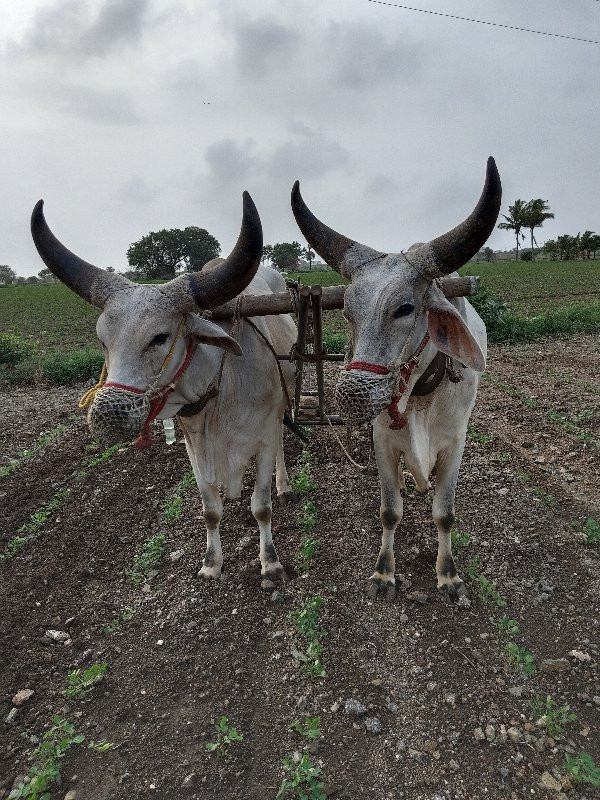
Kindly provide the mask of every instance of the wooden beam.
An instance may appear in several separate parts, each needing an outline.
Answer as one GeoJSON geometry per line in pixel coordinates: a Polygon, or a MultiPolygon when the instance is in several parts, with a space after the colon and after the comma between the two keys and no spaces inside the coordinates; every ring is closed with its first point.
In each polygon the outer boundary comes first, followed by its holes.
{"type": "MultiPolygon", "coordinates": [[[[276,315],[295,312],[290,292],[284,292],[267,295],[244,295],[240,305],[240,313],[242,317],[276,315]]],[[[441,280],[443,290],[446,297],[451,298],[476,294],[478,287],[478,280],[476,276],[467,276],[463,277],[448,277],[441,280]]],[[[343,300],[346,287],[344,285],[336,286],[322,287],[322,310],[328,310],[339,309],[343,308],[343,300]]],[[[216,320],[231,319],[234,315],[236,300],[212,309],[211,319],[216,320]]]]}

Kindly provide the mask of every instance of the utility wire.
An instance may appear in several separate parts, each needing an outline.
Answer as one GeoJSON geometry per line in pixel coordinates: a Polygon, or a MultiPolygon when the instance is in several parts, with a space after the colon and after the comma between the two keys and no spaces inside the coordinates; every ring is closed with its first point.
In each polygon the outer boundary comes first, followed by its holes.
{"type": "Polygon", "coordinates": [[[368,2],[381,5],[447,18],[518,31],[525,32],[552,37],[599,45],[600,41],[588,39],[556,33],[548,32],[521,27],[478,19],[465,17],[442,12],[433,11],[385,1],[386,0],[367,0],[368,2]]]}

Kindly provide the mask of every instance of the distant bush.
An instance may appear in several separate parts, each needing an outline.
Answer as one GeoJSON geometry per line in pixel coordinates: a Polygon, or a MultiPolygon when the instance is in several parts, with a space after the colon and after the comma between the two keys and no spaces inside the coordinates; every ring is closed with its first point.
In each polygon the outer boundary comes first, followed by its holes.
{"type": "Polygon", "coordinates": [[[520,256],[520,260],[523,261],[528,262],[532,262],[533,260],[533,253],[529,250],[527,251],[523,251],[520,256]]]}
{"type": "Polygon", "coordinates": [[[41,371],[43,377],[55,383],[63,385],[91,379],[96,379],[100,372],[104,359],[102,352],[92,348],[74,350],[67,353],[56,352],[46,355],[41,362],[41,371]]]}
{"type": "Polygon", "coordinates": [[[0,333],[0,364],[14,365],[19,363],[24,360],[34,352],[35,348],[34,344],[15,333],[9,332],[0,333]]]}

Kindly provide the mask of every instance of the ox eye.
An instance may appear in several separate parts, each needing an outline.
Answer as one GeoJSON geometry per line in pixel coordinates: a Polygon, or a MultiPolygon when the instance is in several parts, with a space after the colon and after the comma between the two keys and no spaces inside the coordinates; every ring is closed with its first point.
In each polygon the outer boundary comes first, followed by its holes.
{"type": "Polygon", "coordinates": [[[402,305],[394,312],[393,317],[397,319],[403,317],[410,315],[414,310],[414,305],[410,304],[411,303],[407,303],[402,305]]]}
{"type": "Polygon", "coordinates": [[[169,333],[162,333],[155,336],[151,342],[149,346],[159,346],[165,343],[169,337],[169,333]]]}

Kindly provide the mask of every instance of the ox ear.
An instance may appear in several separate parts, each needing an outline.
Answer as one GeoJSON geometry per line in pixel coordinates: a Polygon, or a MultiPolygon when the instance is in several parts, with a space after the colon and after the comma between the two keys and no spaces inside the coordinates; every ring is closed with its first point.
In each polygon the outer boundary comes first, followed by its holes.
{"type": "Polygon", "coordinates": [[[428,303],[427,308],[429,334],[432,341],[439,350],[457,360],[466,366],[480,373],[484,372],[486,367],[485,357],[477,341],[456,309],[441,293],[435,292],[428,303]]]}
{"type": "Polygon", "coordinates": [[[240,346],[232,337],[227,334],[216,324],[196,314],[187,313],[187,328],[203,343],[227,350],[238,356],[242,355],[242,350],[240,346]]]}

